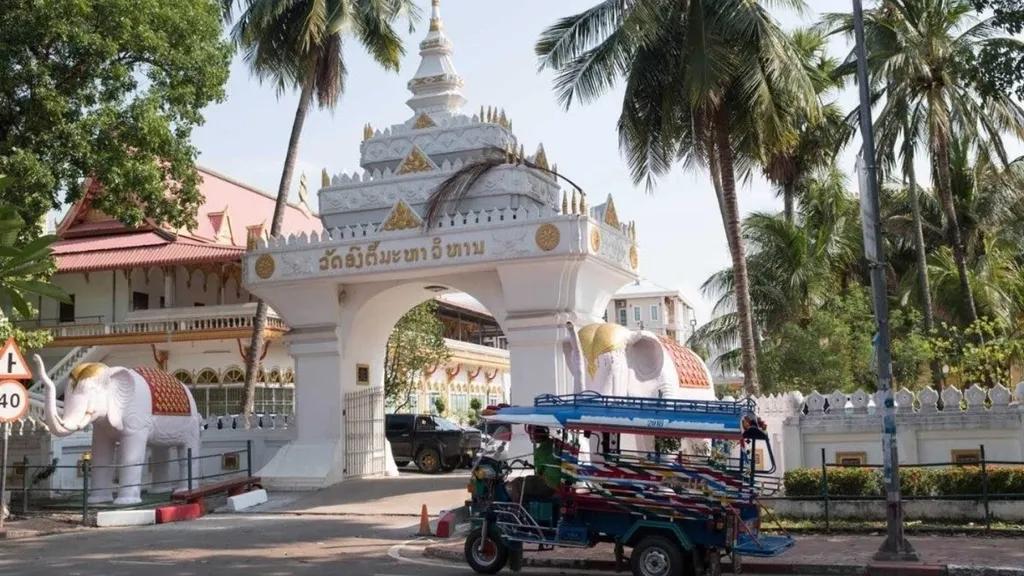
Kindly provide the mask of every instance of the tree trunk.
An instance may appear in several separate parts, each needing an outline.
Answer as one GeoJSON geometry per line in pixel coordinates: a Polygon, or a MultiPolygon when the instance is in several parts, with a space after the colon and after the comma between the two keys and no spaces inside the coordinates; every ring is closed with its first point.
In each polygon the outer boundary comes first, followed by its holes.
{"type": "Polygon", "coordinates": [[[740,338],[742,358],[742,369],[744,373],[744,391],[746,395],[753,396],[759,393],[759,384],[757,370],[757,361],[747,269],[736,191],[734,160],[730,141],[728,112],[721,107],[716,111],[714,129],[716,134],[718,167],[720,171],[722,188],[721,207],[725,232],[730,250],[733,266],[736,309],[740,327],[740,338]]]}
{"type": "Polygon", "coordinates": [[[795,180],[791,179],[786,181],[783,185],[784,215],[785,221],[792,225],[794,218],[795,192],[796,185],[795,180]]]}
{"type": "MultiPolygon", "coordinates": [[[[905,144],[904,156],[905,160],[905,173],[908,184],[908,191],[911,205],[914,230],[914,240],[918,273],[918,285],[923,315],[923,325],[926,336],[930,337],[934,328],[934,312],[927,266],[927,250],[923,235],[923,224],[918,193],[914,160],[913,147],[909,141],[905,144]]],[[[943,375],[937,359],[929,362],[933,383],[941,392],[943,375]]]]}
{"type": "MultiPolygon", "coordinates": [[[[274,236],[279,235],[282,224],[298,151],[299,142],[305,119],[312,101],[313,81],[307,81],[303,86],[295,115],[274,209],[269,235],[274,236]]],[[[258,299],[252,334],[245,365],[246,369],[245,386],[242,410],[245,427],[250,428],[254,405],[255,387],[258,363],[264,339],[264,333],[267,317],[267,305],[262,299],[258,299]]]]}
{"type": "Polygon", "coordinates": [[[978,320],[978,316],[972,289],[969,280],[965,251],[952,194],[948,138],[947,134],[937,133],[933,139],[933,152],[935,156],[934,163],[938,178],[939,199],[946,219],[947,231],[957,269],[961,293],[966,305],[969,323],[973,323],[978,320]]]}

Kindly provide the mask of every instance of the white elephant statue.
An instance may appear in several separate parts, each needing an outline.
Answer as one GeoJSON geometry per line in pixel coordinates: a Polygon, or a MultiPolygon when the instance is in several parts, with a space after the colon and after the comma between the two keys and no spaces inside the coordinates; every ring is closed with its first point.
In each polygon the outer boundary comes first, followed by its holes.
{"type": "MultiPolygon", "coordinates": [[[[716,400],[711,374],[703,360],[691,350],[670,338],[647,331],[633,331],[615,323],[596,323],[587,325],[577,330],[573,323],[568,323],[569,335],[564,347],[567,363],[574,378],[576,391],[595,391],[603,395],[612,396],[705,400],[716,400]]],[[[628,450],[652,451],[654,443],[652,437],[622,437],[620,448],[628,450]]]]}
{"type": "Polygon", "coordinates": [[[89,503],[101,503],[113,501],[115,505],[133,505],[141,502],[140,493],[148,446],[152,447],[153,492],[165,492],[187,487],[187,449],[191,449],[193,472],[198,475],[201,418],[191,392],[171,375],[160,370],[145,367],[133,369],[107,366],[99,363],[82,363],[72,370],[64,397],[64,412],[59,415],[56,406],[56,386],[49,378],[42,361],[37,354],[34,359],[38,375],[45,388],[45,418],[52,435],[64,437],[92,425],[91,471],[89,503]],[[114,501],[115,452],[120,487],[114,501]],[[180,460],[177,475],[171,472],[175,449],[180,460]]]}

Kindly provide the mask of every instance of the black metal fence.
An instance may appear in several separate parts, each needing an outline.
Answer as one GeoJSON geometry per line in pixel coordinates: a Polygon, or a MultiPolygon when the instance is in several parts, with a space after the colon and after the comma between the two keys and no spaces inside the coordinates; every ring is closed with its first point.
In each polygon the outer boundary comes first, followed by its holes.
{"type": "MultiPolygon", "coordinates": [[[[47,513],[76,511],[80,509],[82,525],[90,525],[91,516],[97,509],[89,504],[89,496],[95,488],[90,486],[90,471],[103,468],[115,470],[112,491],[139,486],[140,491],[168,485],[174,486],[183,485],[190,491],[201,486],[211,480],[229,477],[252,478],[252,441],[247,439],[245,449],[193,457],[191,449],[187,449],[186,456],[169,460],[151,461],[129,465],[93,465],[90,458],[84,458],[74,465],[60,465],[56,459],[52,465],[30,465],[26,456],[19,462],[13,462],[14,467],[21,470],[21,483],[19,487],[17,482],[9,483],[10,503],[10,513],[24,516],[47,513]],[[185,475],[168,480],[144,482],[136,484],[122,484],[118,483],[119,471],[129,468],[168,464],[181,475],[181,463],[185,464],[185,475]],[[59,475],[61,470],[73,470],[82,480],[82,488],[41,487],[35,486],[48,478],[59,475]],[[238,458],[239,469],[210,474],[202,474],[201,461],[217,458],[223,462],[226,455],[238,458]],[[194,465],[200,463],[197,471],[194,465]],[[244,468],[240,467],[244,458],[244,468]]],[[[137,506],[146,507],[153,505],[152,501],[137,506]]]]}
{"type": "MultiPolygon", "coordinates": [[[[993,492],[991,488],[991,478],[994,467],[1009,467],[1017,469],[1024,475],[1024,461],[1007,461],[987,459],[984,444],[976,451],[977,458],[969,461],[946,462],[923,464],[899,464],[901,475],[901,502],[924,501],[973,501],[982,505],[986,532],[991,529],[992,519],[991,504],[997,501],[1024,501],[1024,487],[1013,491],[1004,490],[993,492]],[[903,488],[904,472],[910,470],[956,469],[969,468],[976,469],[980,480],[980,490],[938,494],[907,494],[914,491],[903,488]]],[[[830,532],[832,520],[832,505],[838,502],[861,501],[886,501],[884,489],[872,494],[859,494],[835,493],[830,489],[829,471],[840,469],[882,470],[884,466],[861,463],[827,463],[825,449],[821,448],[819,495],[789,495],[761,499],[769,502],[775,500],[814,501],[823,503],[825,530],[830,532]]]]}

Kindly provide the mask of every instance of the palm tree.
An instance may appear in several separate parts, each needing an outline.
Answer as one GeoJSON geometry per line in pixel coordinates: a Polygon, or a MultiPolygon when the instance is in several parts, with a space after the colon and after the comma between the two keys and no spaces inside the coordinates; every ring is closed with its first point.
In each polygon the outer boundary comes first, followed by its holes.
{"type": "Polygon", "coordinates": [[[794,220],[796,196],[802,179],[816,169],[828,167],[853,132],[836,101],[824,103],[825,99],[842,86],[842,80],[835,75],[839,62],[827,54],[827,39],[819,28],[796,29],[790,35],[801,65],[811,80],[818,98],[822,103],[820,114],[808,115],[807,110],[800,106],[788,111],[791,129],[786,131],[781,141],[765,143],[764,157],[762,161],[764,175],[778,187],[784,202],[784,217],[790,222],[794,220]]]}
{"type": "MultiPolygon", "coordinates": [[[[878,8],[865,12],[865,27],[872,83],[887,103],[877,122],[880,141],[895,142],[894,134],[907,130],[907,110],[921,109],[921,123],[910,127],[908,137],[920,130],[926,136],[936,190],[945,219],[945,227],[956,266],[960,292],[969,322],[977,321],[978,313],[969,279],[967,255],[953,198],[950,167],[950,146],[955,134],[968,137],[1004,163],[1008,161],[1002,138],[1007,133],[1024,138],[1024,111],[1009,95],[984,93],[965,72],[975,66],[982,51],[988,49],[1022,49],[1024,44],[1016,39],[1000,36],[991,19],[976,20],[974,6],[967,0],[883,0],[878,8]]],[[[848,14],[830,14],[824,18],[834,32],[853,33],[852,17],[848,14]]],[[[842,69],[852,73],[856,61],[852,57],[842,69]]]]}
{"type": "MultiPolygon", "coordinates": [[[[232,31],[232,38],[241,49],[252,73],[260,80],[272,83],[280,93],[297,88],[300,93],[284,163],[269,233],[273,236],[279,235],[294,169],[300,136],[307,113],[314,102],[322,109],[333,109],[344,90],[346,71],[343,49],[343,37],[352,36],[364,47],[374,60],[386,69],[397,71],[404,52],[402,41],[392,25],[401,16],[416,17],[416,9],[413,0],[223,0],[226,19],[230,20],[236,4],[242,9],[232,31]]],[[[257,359],[262,347],[267,314],[267,304],[261,298],[258,302],[251,341],[246,359],[246,384],[243,410],[247,426],[253,410],[257,359]]]]}
{"type": "MultiPolygon", "coordinates": [[[[755,321],[768,337],[788,323],[806,324],[829,297],[858,282],[861,272],[859,268],[860,240],[857,203],[847,190],[846,180],[836,167],[809,175],[804,181],[803,201],[793,222],[778,214],[753,213],[744,220],[744,238],[750,249],[747,259],[752,280],[751,293],[755,321]]],[[[725,369],[734,369],[738,351],[733,349],[738,322],[734,310],[734,273],[728,267],[712,275],[701,287],[704,294],[716,299],[712,321],[698,329],[692,341],[723,353],[714,361],[725,369]]]]}
{"type": "MultiPolygon", "coordinates": [[[[625,80],[625,93],[618,125],[620,144],[635,180],[652,186],[654,178],[670,171],[676,163],[708,167],[717,196],[732,260],[735,304],[746,394],[758,393],[757,357],[747,266],[740,223],[736,179],[754,169],[761,141],[782,141],[789,127],[789,111],[803,108],[810,119],[818,116],[817,94],[805,68],[790,65],[799,58],[795,45],[761,4],[751,0],[605,0],[585,11],[559,20],[543,32],[536,46],[541,68],[556,70],[555,90],[562,105],[591,101],[608,91],[619,79],[625,80]]],[[[780,0],[773,4],[803,9],[802,0],[780,0]]]]}

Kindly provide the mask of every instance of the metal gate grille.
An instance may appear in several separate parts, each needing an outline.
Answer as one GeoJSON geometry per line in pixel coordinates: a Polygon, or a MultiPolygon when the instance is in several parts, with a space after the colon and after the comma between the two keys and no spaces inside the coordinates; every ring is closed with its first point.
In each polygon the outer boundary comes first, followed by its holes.
{"type": "Polygon", "coordinates": [[[345,394],[345,469],[344,473],[346,477],[361,477],[385,474],[385,437],[384,392],[380,386],[345,394]]]}

